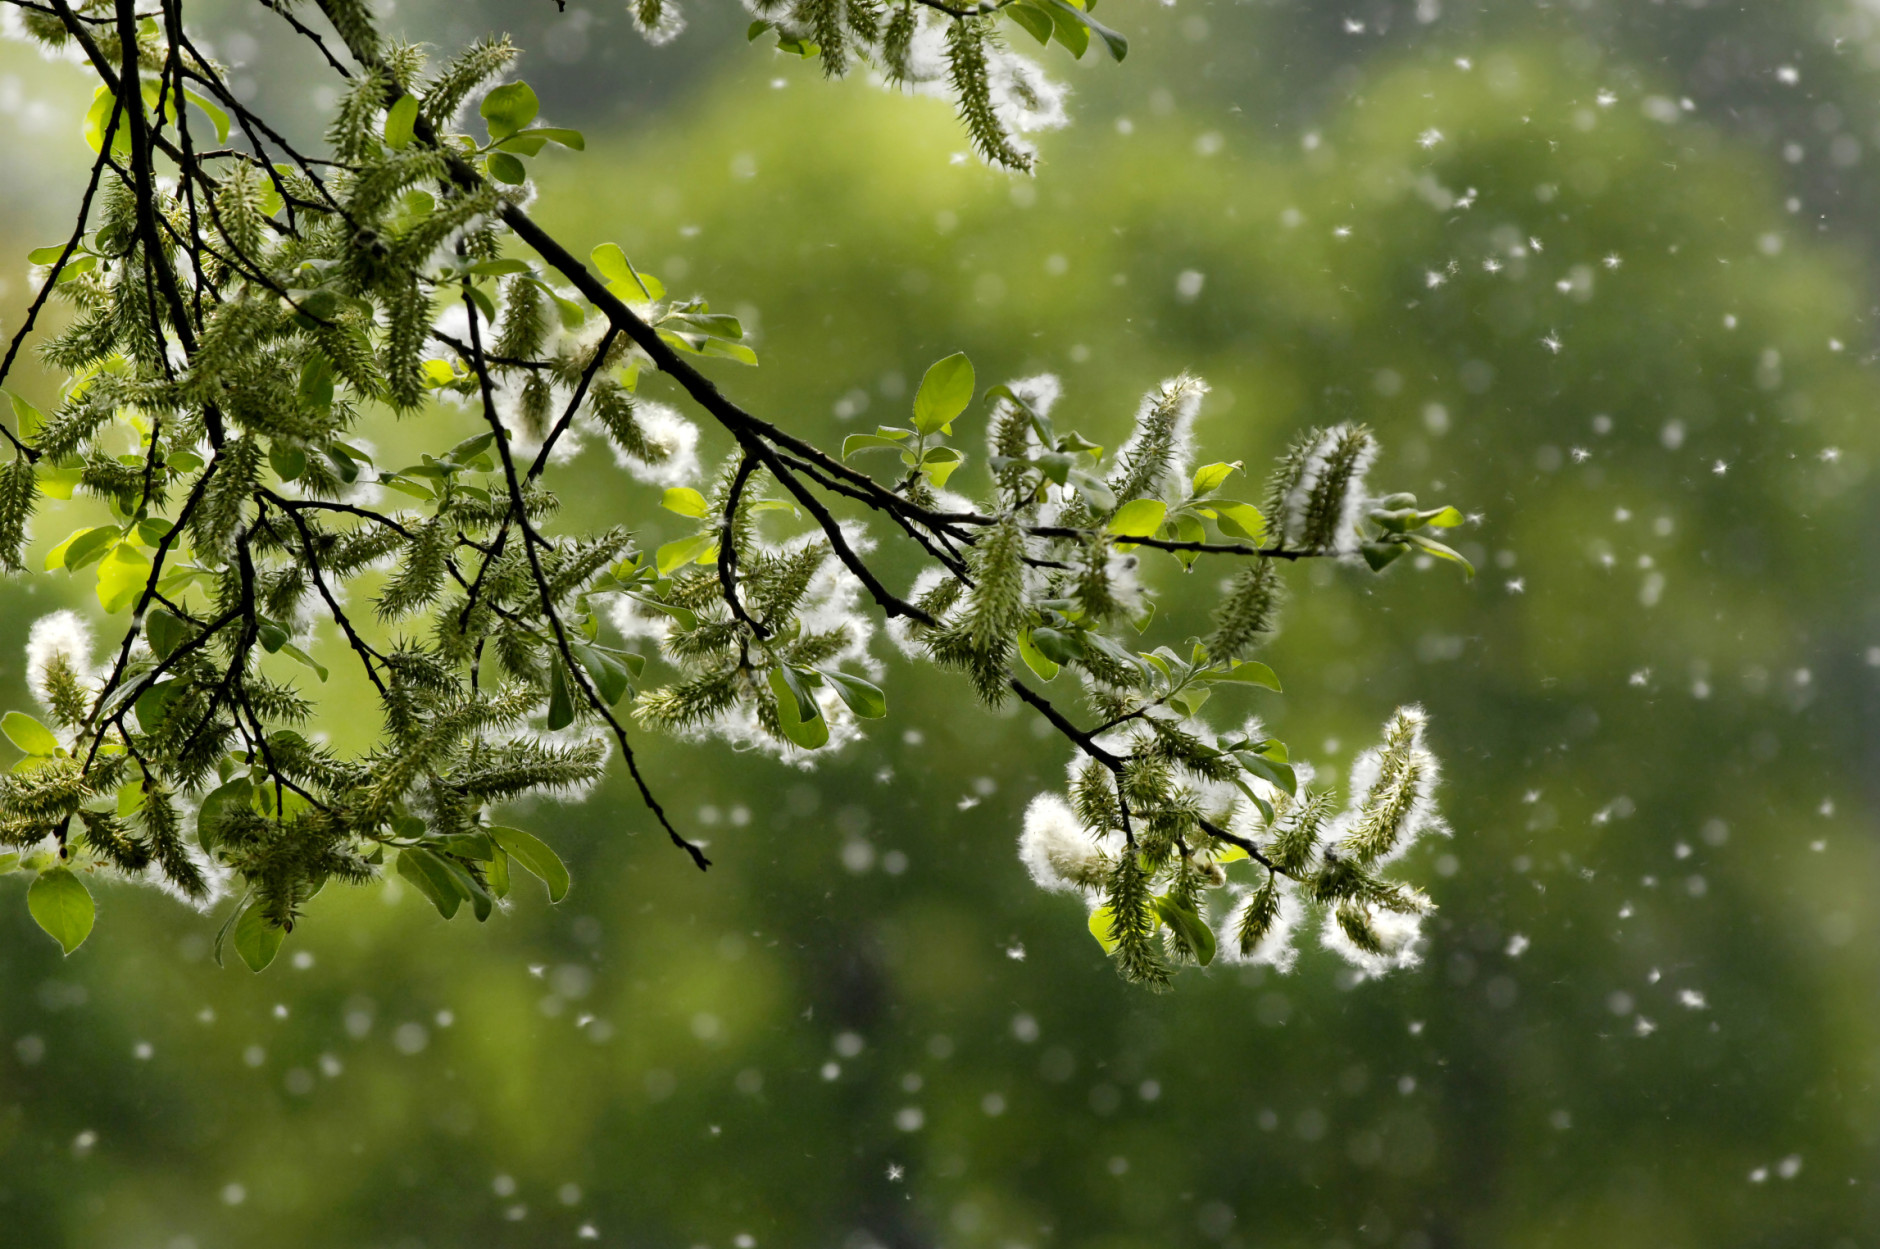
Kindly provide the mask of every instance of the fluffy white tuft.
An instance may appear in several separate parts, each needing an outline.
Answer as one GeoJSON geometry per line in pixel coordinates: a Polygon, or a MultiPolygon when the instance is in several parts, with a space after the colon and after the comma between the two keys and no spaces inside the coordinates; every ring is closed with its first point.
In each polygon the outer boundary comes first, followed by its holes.
{"type": "Polygon", "coordinates": [[[649,444],[665,450],[665,456],[655,463],[643,460],[615,447],[615,458],[618,465],[642,483],[667,488],[686,484],[696,479],[699,469],[698,451],[699,429],[672,407],[659,403],[643,401],[635,405],[634,416],[649,444]]]}
{"type": "Polygon", "coordinates": [[[1296,964],[1299,952],[1296,936],[1307,915],[1306,905],[1296,888],[1282,887],[1279,891],[1278,913],[1267,933],[1248,954],[1241,953],[1238,932],[1246,910],[1252,903],[1257,891],[1245,886],[1235,886],[1230,893],[1230,904],[1216,926],[1218,957],[1227,964],[1259,964],[1272,967],[1280,974],[1290,973],[1296,964]]]}
{"type": "Polygon", "coordinates": [[[1081,893],[1096,886],[1107,869],[1108,860],[1099,842],[1090,836],[1066,800],[1054,791],[1036,795],[1026,809],[1019,844],[1019,857],[1036,884],[1047,891],[1081,893]]]}
{"type": "Polygon", "coordinates": [[[1322,946],[1344,958],[1365,978],[1380,977],[1392,971],[1413,968],[1420,964],[1422,952],[1421,930],[1422,916],[1375,910],[1370,915],[1371,923],[1383,946],[1382,952],[1374,954],[1355,945],[1341,927],[1334,912],[1328,911],[1324,916],[1320,937],[1322,946]]]}
{"type": "Polygon", "coordinates": [[[27,645],[27,679],[32,693],[41,706],[51,709],[46,677],[54,665],[62,663],[81,680],[89,678],[92,661],[92,637],[89,625],[72,610],[60,610],[38,618],[31,627],[27,645]]]}

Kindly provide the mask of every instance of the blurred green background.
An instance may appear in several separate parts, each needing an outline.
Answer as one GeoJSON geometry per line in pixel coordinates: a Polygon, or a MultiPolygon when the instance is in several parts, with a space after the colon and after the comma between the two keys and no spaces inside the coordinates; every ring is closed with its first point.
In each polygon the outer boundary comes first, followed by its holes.
{"type": "MultiPolygon", "coordinates": [[[[655,834],[618,775],[586,803],[516,813],[570,858],[577,886],[557,909],[528,884],[491,924],[448,923],[398,885],[326,893],[265,976],[208,960],[216,923],[149,891],[106,889],[96,935],[69,961],[31,925],[18,878],[0,881],[0,1234],[6,1245],[194,1249],[246,1246],[1192,1246],[1868,1246],[1880,1239],[1880,845],[1874,825],[1880,617],[1874,523],[1875,94],[1880,22],[1836,0],[1752,6],[1369,2],[1104,6],[1135,41],[1125,66],[1045,58],[1074,88],[1071,128],[1045,138],[1035,181],[986,172],[938,101],[896,98],[741,43],[742,10],[694,4],[691,31],[665,50],[639,45],[616,5],[412,2],[388,20],[440,45],[508,27],[555,121],[589,128],[589,152],[542,159],[540,216],[581,249],[605,240],[755,326],[762,368],[715,370],[740,401],[819,441],[900,416],[926,363],[965,349],[984,383],[1050,369],[1065,379],[1060,421],[1113,442],[1145,388],[1186,367],[1215,385],[1198,430],[1209,456],[1262,464],[1308,423],[1369,420],[1387,448],[1375,480],[1481,515],[1461,543],[1483,571],[1295,569],[1285,631],[1270,655],[1288,690],[1256,705],[1281,735],[1336,774],[1401,701],[1430,708],[1455,835],[1409,862],[1441,906],[1422,968],[1363,985],[1314,948],[1290,977],[1219,967],[1154,998],[1116,980],[1071,901],[1036,892],[1013,857],[1020,809],[1068,757],[1027,718],[976,710],[959,682],[893,664],[893,720],[817,771],[667,742],[645,746],[660,792],[719,863],[703,877],[655,834]]],[[[11,332],[27,294],[23,253],[61,235],[77,180],[82,81],[1,44],[0,319],[11,332]]],[[[260,104],[316,134],[322,82],[251,3],[197,10],[260,104]]],[[[89,588],[46,576],[0,586],[0,693],[17,705],[28,622],[89,588]]],[[[641,519],[657,501],[593,454],[560,473],[572,520],[641,519]]],[[[1214,586],[1156,573],[1190,621],[1214,586]]]]}

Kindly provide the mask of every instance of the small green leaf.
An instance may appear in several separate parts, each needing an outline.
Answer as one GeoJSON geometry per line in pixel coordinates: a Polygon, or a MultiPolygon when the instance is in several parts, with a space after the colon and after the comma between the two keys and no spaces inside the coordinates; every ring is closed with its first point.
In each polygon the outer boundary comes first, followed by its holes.
{"type": "Polygon", "coordinates": [[[529,136],[535,136],[577,151],[585,151],[585,137],[580,131],[568,128],[554,128],[538,127],[522,132],[529,136]]]}
{"type": "Polygon", "coordinates": [[[964,456],[952,447],[939,446],[927,449],[920,462],[920,468],[936,488],[944,488],[948,479],[964,462],[964,456]]]}
{"type": "Polygon", "coordinates": [[[565,667],[558,657],[551,659],[551,692],[546,724],[551,731],[567,727],[574,720],[574,711],[565,667]]]}
{"type": "Polygon", "coordinates": [[[80,570],[103,556],[123,534],[115,525],[77,530],[47,556],[48,569],[61,565],[69,571],[80,570]],[[58,565],[53,564],[53,555],[59,556],[58,565]]]}
{"type": "Polygon", "coordinates": [[[493,898],[500,900],[507,897],[511,886],[511,875],[509,869],[510,855],[499,847],[495,847],[491,859],[485,870],[486,887],[493,898]]]}
{"type": "Polygon", "coordinates": [[[289,641],[291,636],[287,630],[276,622],[263,618],[257,621],[257,636],[264,650],[270,654],[279,652],[289,641]]]}
{"type": "Polygon", "coordinates": [[[655,553],[656,567],[661,578],[668,577],[678,569],[694,561],[705,562],[704,557],[716,549],[718,539],[715,535],[708,533],[681,539],[662,545],[655,553]]]}
{"type": "Polygon", "coordinates": [[[60,944],[65,955],[69,955],[81,945],[90,933],[95,919],[95,903],[84,883],[66,867],[55,866],[40,873],[28,889],[28,911],[37,924],[60,944]]]}
{"type": "Polygon", "coordinates": [[[1219,487],[1235,472],[1242,470],[1242,462],[1219,462],[1203,466],[1195,471],[1192,481],[1192,494],[1198,497],[1206,494],[1219,487]]]}
{"type": "Polygon", "coordinates": [[[196,92],[185,89],[184,95],[188,102],[195,104],[209,119],[216,132],[218,143],[225,146],[228,142],[231,126],[231,120],[228,113],[206,98],[196,92]]]}
{"type": "Polygon", "coordinates": [[[842,450],[842,457],[844,461],[857,452],[874,449],[885,449],[899,452],[903,450],[902,444],[894,439],[873,434],[858,434],[847,435],[844,440],[842,450]]]}
{"type": "MultiPolygon", "coordinates": [[[[254,792],[252,781],[245,775],[230,780],[205,796],[198,811],[197,822],[197,842],[205,851],[210,850],[221,843],[223,826],[234,813],[252,806],[254,792]]],[[[148,732],[150,727],[142,715],[142,699],[139,704],[139,718],[148,732]]]]}
{"type": "Polygon", "coordinates": [[[29,756],[50,758],[56,756],[60,748],[57,738],[49,728],[30,715],[17,711],[8,711],[0,720],[0,730],[17,747],[29,756]]]}
{"type": "Polygon", "coordinates": [[[132,607],[146,587],[152,567],[151,559],[139,548],[127,542],[119,542],[100,563],[96,590],[98,599],[106,612],[113,613],[132,607]]]}
{"type": "Polygon", "coordinates": [[[1103,41],[1113,60],[1120,63],[1126,58],[1129,48],[1128,41],[1123,35],[1094,19],[1085,11],[1061,0],[1045,0],[1051,6],[1054,16],[1061,14],[1080,22],[1103,41]]]}
{"type": "Polygon", "coordinates": [[[697,519],[704,519],[708,514],[707,503],[702,494],[696,490],[686,487],[673,487],[665,490],[662,500],[662,507],[677,514],[697,519]]]}
{"type": "Polygon", "coordinates": [[[190,637],[191,630],[186,623],[166,609],[156,607],[145,616],[144,630],[152,650],[159,660],[166,660],[190,637]]]}
{"type": "Polygon", "coordinates": [[[1283,692],[1279,679],[1271,667],[1257,661],[1237,661],[1226,671],[1216,670],[1208,675],[1214,681],[1257,684],[1276,692],[1283,692]]]}
{"type": "Polygon", "coordinates": [[[439,856],[422,846],[407,846],[400,850],[396,866],[399,874],[414,885],[436,908],[445,920],[449,920],[455,915],[466,895],[459,887],[458,882],[439,856]]]}
{"type": "Polygon", "coordinates": [[[596,691],[608,706],[616,705],[631,687],[631,674],[623,657],[602,648],[573,642],[570,646],[591,678],[596,691]]]}
{"type": "Polygon", "coordinates": [[[1043,657],[1054,664],[1060,665],[1068,663],[1080,657],[1083,652],[1077,636],[1054,628],[1040,627],[1030,631],[1030,643],[1043,657]]]}
{"type": "MultiPolygon", "coordinates": [[[[39,431],[45,420],[43,413],[25,399],[10,392],[0,391],[7,395],[16,423],[16,432],[23,438],[30,437],[39,431]]],[[[63,249],[51,249],[55,253],[47,263],[57,259],[57,255],[63,249]]],[[[39,249],[32,254],[37,255],[46,249],[39,249]]]]}
{"type": "Polygon", "coordinates": [[[1092,911],[1087,922],[1090,933],[1098,942],[1106,954],[1113,954],[1121,943],[1114,933],[1114,915],[1111,907],[1105,904],[1092,911]]]}
{"type": "Polygon", "coordinates": [[[526,169],[518,158],[506,152],[492,152],[486,159],[489,175],[498,182],[508,185],[522,185],[527,179],[526,169]]]}
{"type": "Polygon", "coordinates": [[[976,384],[973,366],[965,353],[956,353],[938,361],[928,369],[916,394],[913,409],[915,427],[921,434],[932,434],[946,427],[963,412],[972,399],[976,384]]]}
{"type": "Polygon", "coordinates": [[[1216,939],[1212,931],[1193,908],[1179,903],[1165,896],[1156,896],[1155,901],[1157,913],[1203,966],[1211,964],[1216,952],[1216,939]]]}
{"type": "Polygon", "coordinates": [[[419,102],[411,94],[403,94],[387,111],[383,131],[386,144],[395,150],[403,150],[411,142],[419,112],[419,102]]]}
{"type": "Polygon", "coordinates": [[[232,939],[236,952],[252,972],[259,973],[273,961],[284,940],[285,930],[269,921],[259,904],[250,904],[241,914],[233,930],[232,939]]]}
{"type": "Polygon", "coordinates": [[[1421,549],[1441,558],[1455,562],[1462,566],[1467,577],[1472,579],[1475,573],[1475,569],[1470,561],[1458,552],[1444,544],[1419,533],[1406,534],[1409,541],[1421,549]]]}
{"type": "Polygon", "coordinates": [[[1466,518],[1459,510],[1452,506],[1448,506],[1423,515],[1425,522],[1428,526],[1438,528],[1447,528],[1459,526],[1465,523],[1466,518]]]}
{"type": "Polygon", "coordinates": [[[569,891],[571,879],[567,868],[553,850],[538,838],[526,832],[512,828],[492,826],[486,830],[497,845],[518,863],[545,883],[551,903],[559,903],[569,891]]]}
{"type": "Polygon", "coordinates": [[[1032,630],[1021,630],[1017,637],[1018,649],[1021,657],[1028,667],[1042,679],[1048,682],[1054,679],[1060,670],[1060,665],[1043,655],[1034,643],[1032,630]]]}
{"type": "Polygon", "coordinates": [[[1166,505],[1159,500],[1142,498],[1124,503],[1111,518],[1108,527],[1109,533],[1123,537],[1152,537],[1160,527],[1167,513],[1166,505]]]}
{"type": "Polygon", "coordinates": [[[308,653],[297,646],[290,643],[284,643],[280,649],[280,653],[284,654],[315,672],[319,680],[323,683],[329,679],[330,674],[328,669],[313,659],[308,653]]]}
{"type": "Polygon", "coordinates": [[[874,719],[885,717],[887,713],[887,705],[885,695],[878,687],[863,679],[832,669],[818,669],[830,683],[845,705],[859,718],[874,719]]]}
{"type": "Polygon", "coordinates": [[[1375,572],[1381,571],[1401,557],[1409,549],[1406,544],[1398,542],[1389,543],[1365,543],[1360,548],[1360,552],[1369,567],[1375,572]]]}
{"type": "Polygon", "coordinates": [[[1216,513],[1216,522],[1222,533],[1230,537],[1245,539],[1257,543],[1263,539],[1265,528],[1264,516],[1254,506],[1245,503],[1232,501],[1210,501],[1208,507],[1216,513]]]}
{"type": "Polygon", "coordinates": [[[590,260],[610,285],[622,288],[614,293],[633,301],[657,301],[665,296],[663,285],[655,277],[638,273],[617,243],[603,243],[590,252],[590,260]]]}
{"type": "Polygon", "coordinates": [[[814,750],[828,743],[829,737],[828,725],[815,701],[797,675],[785,666],[780,665],[770,670],[767,681],[775,697],[780,725],[786,739],[803,749],[814,750]]]}
{"type": "Polygon", "coordinates": [[[540,109],[538,97],[526,82],[515,82],[494,89],[485,96],[478,110],[485,120],[492,139],[502,139],[523,129],[538,115],[540,109]]]}

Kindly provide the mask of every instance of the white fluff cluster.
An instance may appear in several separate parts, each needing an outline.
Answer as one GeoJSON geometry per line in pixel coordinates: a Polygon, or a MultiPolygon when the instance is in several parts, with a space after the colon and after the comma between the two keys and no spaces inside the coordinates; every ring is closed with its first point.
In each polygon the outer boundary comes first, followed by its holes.
{"type": "Polygon", "coordinates": [[[1111,862],[1102,841],[1091,836],[1066,800],[1056,792],[1045,792],[1035,796],[1025,811],[1019,845],[1019,858],[1038,887],[1051,892],[1086,894],[1099,885],[1111,862]]]}
{"type": "MultiPolygon", "coordinates": [[[[1308,450],[1303,469],[1296,484],[1284,500],[1287,533],[1298,534],[1304,529],[1310,499],[1323,477],[1327,464],[1335,449],[1353,430],[1348,423],[1319,431],[1308,450]]],[[[1356,551],[1360,533],[1360,524],[1371,501],[1367,496],[1365,478],[1376,458],[1376,442],[1368,437],[1357,460],[1341,502],[1340,513],[1330,550],[1348,555],[1356,551]]]]}
{"type": "Polygon", "coordinates": [[[60,610],[38,618],[31,627],[26,648],[28,685],[33,695],[42,707],[51,708],[47,676],[54,666],[61,663],[82,681],[89,683],[92,673],[92,639],[90,627],[84,619],[71,610],[60,610]]]}
{"type": "MultiPolygon", "coordinates": [[[[210,914],[229,893],[234,872],[203,851],[192,841],[186,841],[184,848],[186,856],[198,871],[206,887],[204,894],[198,897],[188,894],[166,876],[154,862],[141,871],[135,874],[114,873],[132,883],[152,886],[199,913],[210,914]]],[[[179,811],[188,823],[188,814],[179,811]]]]}
{"type": "Polygon", "coordinates": [[[616,464],[644,484],[667,488],[686,484],[696,479],[699,469],[697,451],[699,432],[696,426],[673,408],[657,402],[639,401],[634,406],[634,417],[649,444],[667,452],[662,460],[651,462],[629,454],[615,446],[616,464]]]}
{"type": "Polygon", "coordinates": [[[1253,903],[1257,890],[1244,886],[1234,886],[1229,893],[1229,904],[1216,923],[1218,958],[1229,964],[1257,964],[1269,966],[1280,974],[1289,974],[1296,964],[1299,952],[1295,937],[1307,916],[1307,906],[1295,888],[1281,888],[1278,893],[1278,913],[1270,928],[1249,954],[1241,953],[1238,933],[1246,911],[1253,903]]]}
{"type": "Polygon", "coordinates": [[[1146,440],[1158,436],[1151,426],[1152,412],[1163,405],[1173,405],[1166,471],[1163,480],[1149,483],[1152,490],[1172,491],[1170,498],[1181,498],[1179,483],[1186,482],[1194,453],[1193,426],[1205,397],[1211,389],[1204,380],[1188,373],[1166,380],[1143,397],[1135,415],[1130,436],[1117,451],[1117,463],[1130,464],[1142,453],[1146,440]]]}
{"type": "MultiPolygon", "coordinates": [[[[1390,850],[1373,861],[1373,867],[1383,867],[1401,858],[1425,835],[1447,836],[1451,832],[1435,803],[1435,792],[1440,780],[1440,762],[1426,744],[1427,713],[1419,705],[1401,707],[1386,728],[1387,739],[1400,732],[1407,738],[1406,754],[1416,777],[1410,801],[1390,850]]],[[[1358,822],[1366,802],[1379,785],[1387,744],[1365,750],[1353,763],[1348,784],[1349,804],[1327,833],[1334,841],[1349,833],[1358,822]]]]}
{"type": "Polygon", "coordinates": [[[626,8],[635,30],[651,45],[657,47],[670,42],[683,32],[686,26],[685,16],[674,0],[664,0],[659,4],[656,16],[652,22],[647,22],[641,6],[636,0],[627,0],[626,8]]]}
{"type": "MultiPolygon", "coordinates": [[[[1006,48],[989,48],[988,76],[993,108],[1006,127],[1019,135],[1065,127],[1069,119],[1065,104],[1068,94],[1066,87],[1049,79],[1035,62],[1006,48]]],[[[1023,148],[1030,154],[1029,144],[1023,148]]]]}
{"type": "Polygon", "coordinates": [[[1379,911],[1371,915],[1371,925],[1384,947],[1380,953],[1373,953],[1355,945],[1340,925],[1335,914],[1327,912],[1322,923],[1320,937],[1322,946],[1343,958],[1364,978],[1376,978],[1393,971],[1413,968],[1420,964],[1422,955],[1421,916],[1379,911]]]}

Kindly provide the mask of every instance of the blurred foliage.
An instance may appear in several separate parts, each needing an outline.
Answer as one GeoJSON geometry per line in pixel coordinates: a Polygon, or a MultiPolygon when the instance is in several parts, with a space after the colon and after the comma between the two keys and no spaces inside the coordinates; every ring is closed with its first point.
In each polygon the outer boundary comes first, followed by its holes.
{"type": "MultiPolygon", "coordinates": [[[[619,780],[582,806],[524,813],[575,849],[576,889],[558,909],[523,887],[507,926],[450,925],[397,885],[322,896],[288,957],[262,978],[206,961],[213,923],[146,892],[105,893],[109,922],[66,964],[0,881],[0,1209],[17,1244],[145,1247],[543,1245],[741,1245],[1850,1245],[1871,1236],[1880,1050],[1870,732],[1877,713],[1869,477],[1878,453],[1863,244],[1821,241],[1786,209],[1779,158],[1655,85],[1649,59],[1609,106],[1610,68],[1512,18],[1443,56],[1373,50],[1362,89],[1278,139],[1259,109],[1120,109],[1086,94],[1031,182],[980,169],[939,102],[893,103],[748,54],[667,121],[544,165],[545,222],[582,246],[610,238],[759,327],[762,369],[725,378],[753,409],[824,441],[900,413],[925,362],[964,349],[988,381],[1052,368],[1065,376],[1067,409],[1092,436],[1121,430],[1143,389],[1184,367],[1214,383],[1200,436],[1226,458],[1265,459],[1306,423],[1369,420],[1385,445],[1384,476],[1481,513],[1463,535],[1478,581],[1324,571],[1269,656],[1290,681],[1270,720],[1313,757],[1346,760],[1400,700],[1429,707],[1456,840],[1418,851],[1440,911],[1423,969],[1356,987],[1316,952],[1289,978],[1223,968],[1154,1000],[1116,981],[1070,902],[1038,894],[1011,856],[1023,801],[1059,776],[1066,754],[1025,719],[961,710],[951,681],[894,670],[895,720],[831,767],[804,774],[714,748],[650,747],[662,790],[710,841],[718,867],[702,878],[645,824],[619,780]]],[[[598,455],[572,467],[571,521],[609,519],[626,484],[598,455]]],[[[47,603],[14,589],[0,606],[15,639],[47,603]]]]}

